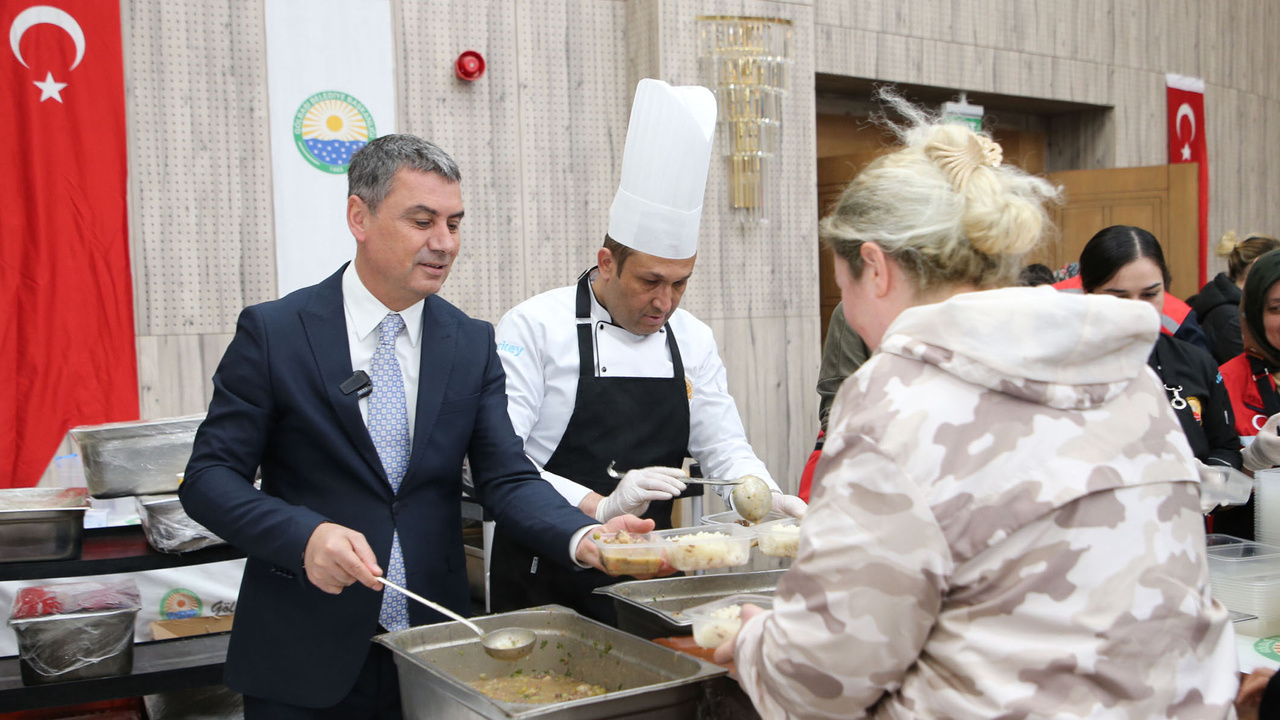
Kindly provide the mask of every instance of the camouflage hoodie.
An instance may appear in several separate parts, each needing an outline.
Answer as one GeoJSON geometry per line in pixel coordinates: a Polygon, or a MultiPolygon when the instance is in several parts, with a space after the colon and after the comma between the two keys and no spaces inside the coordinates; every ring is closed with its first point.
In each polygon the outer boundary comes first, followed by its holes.
{"type": "Polygon", "coordinates": [[[1235,645],[1225,609],[1210,598],[1197,484],[1190,450],[1158,380],[1145,364],[1158,332],[1158,314],[1144,303],[1093,295],[1067,295],[1048,288],[1012,288],[967,294],[905,311],[889,328],[878,352],[842,386],[834,405],[811,505],[802,525],[800,555],[778,587],[775,609],[745,624],[735,647],[741,682],[764,718],[1197,718],[1230,718],[1237,684],[1235,645]]]}

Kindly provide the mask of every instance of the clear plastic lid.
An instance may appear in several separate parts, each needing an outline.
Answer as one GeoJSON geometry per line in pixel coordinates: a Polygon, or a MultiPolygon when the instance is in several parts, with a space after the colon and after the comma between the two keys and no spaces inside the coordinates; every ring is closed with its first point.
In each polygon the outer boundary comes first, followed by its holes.
{"type": "Polygon", "coordinates": [[[54,583],[24,587],[17,593],[10,617],[11,621],[55,615],[100,612],[111,610],[139,610],[141,606],[139,590],[133,579],[124,578],[111,581],[88,581],[65,583],[54,583]]]}

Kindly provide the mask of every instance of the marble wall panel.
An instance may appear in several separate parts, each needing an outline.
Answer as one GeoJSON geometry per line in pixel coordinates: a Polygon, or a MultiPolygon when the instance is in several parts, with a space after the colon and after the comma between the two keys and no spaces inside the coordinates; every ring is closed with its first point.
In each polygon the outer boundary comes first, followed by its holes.
{"type": "Polygon", "coordinates": [[[634,93],[634,87],[639,79],[647,77],[661,77],[660,62],[661,25],[660,18],[661,0],[627,0],[625,25],[627,62],[625,84],[627,88],[627,100],[626,105],[629,109],[634,93]]]}
{"type": "Polygon", "coordinates": [[[973,89],[968,84],[968,70],[962,64],[964,46],[953,43],[925,38],[922,42],[921,76],[929,85],[973,89]]]}
{"type": "Polygon", "coordinates": [[[943,39],[956,43],[969,46],[990,48],[990,45],[980,45],[978,41],[978,26],[982,18],[974,10],[974,6],[981,3],[981,0],[950,0],[950,24],[948,36],[943,39]]]}
{"type": "Polygon", "coordinates": [[[792,492],[796,491],[801,470],[813,446],[818,431],[816,381],[821,356],[813,351],[822,341],[817,313],[809,317],[793,318],[723,318],[710,321],[726,366],[730,393],[738,404],[749,442],[782,488],[792,492]],[[751,363],[734,362],[747,356],[754,359],[751,363]]]}
{"type": "Polygon", "coordinates": [[[243,306],[275,296],[274,246],[271,202],[262,9],[256,4],[199,0],[179,5],[152,0],[121,3],[130,163],[129,211],[135,297],[136,330],[140,335],[226,332],[243,306]]]}
{"type": "Polygon", "coordinates": [[[1207,26],[1219,26],[1217,13],[1202,13],[1204,4],[1198,0],[1168,0],[1162,3],[1157,1],[1150,4],[1153,15],[1153,26],[1146,35],[1157,43],[1154,51],[1163,52],[1163,56],[1157,55],[1158,65],[1151,69],[1163,72],[1171,72],[1208,79],[1207,74],[1211,60],[1211,51],[1202,46],[1205,39],[1203,32],[1207,26]]]}
{"type": "MultiPolygon", "coordinates": [[[[1154,70],[1163,65],[1163,60],[1156,60],[1157,55],[1164,56],[1160,44],[1164,39],[1163,28],[1156,28],[1153,19],[1156,15],[1152,8],[1152,0],[1134,0],[1113,3],[1113,27],[1111,35],[1113,39],[1113,63],[1119,66],[1154,70]]],[[[1158,4],[1163,0],[1155,0],[1158,4]]]]}
{"type": "Polygon", "coordinates": [[[862,78],[878,77],[876,68],[878,55],[878,44],[880,35],[870,31],[830,26],[817,26],[814,31],[815,39],[814,59],[816,72],[862,78]]]}
{"type": "Polygon", "coordinates": [[[1124,102],[1116,102],[1114,111],[1116,138],[1115,167],[1132,167],[1167,163],[1167,149],[1165,127],[1165,79],[1162,74],[1116,67],[1112,73],[1112,97],[1124,98],[1124,102]]]}
{"type": "Polygon", "coordinates": [[[521,173],[521,133],[517,2],[513,0],[453,1],[431,4],[399,3],[397,58],[401,98],[400,131],[428,138],[450,153],[458,162],[463,175],[462,188],[467,215],[462,225],[461,252],[441,295],[474,316],[494,320],[508,308],[528,296],[525,250],[526,212],[521,173]],[[476,50],[486,58],[486,74],[471,84],[457,79],[452,68],[455,58],[464,50],[476,50]]]}
{"type": "Polygon", "coordinates": [[[921,77],[923,70],[923,48],[924,42],[921,38],[883,33],[876,35],[876,54],[874,68],[870,77],[892,82],[911,82],[915,78],[921,77]]]}
{"type": "Polygon", "coordinates": [[[523,0],[519,5],[521,187],[525,202],[525,296],[572,283],[583,270],[593,266],[608,227],[608,217],[620,174],[632,89],[626,81],[625,55],[618,51],[625,46],[625,5],[594,0],[523,0]]]}
{"type": "Polygon", "coordinates": [[[136,349],[138,355],[139,377],[140,411],[142,419],[163,418],[201,412],[207,407],[208,400],[202,373],[204,357],[198,335],[167,335],[163,336],[142,336],[137,338],[136,349]]]}
{"type": "Polygon", "coordinates": [[[1079,59],[1103,65],[1111,65],[1117,56],[1116,48],[1117,24],[1115,20],[1116,4],[1111,0],[1081,0],[1070,5],[1063,30],[1071,29],[1060,37],[1071,37],[1072,43],[1055,42],[1055,52],[1059,57],[1079,59]]]}

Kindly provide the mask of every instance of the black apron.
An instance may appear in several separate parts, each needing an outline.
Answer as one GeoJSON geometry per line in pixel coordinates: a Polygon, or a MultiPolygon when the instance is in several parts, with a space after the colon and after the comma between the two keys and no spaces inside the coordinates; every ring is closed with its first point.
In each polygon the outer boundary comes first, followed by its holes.
{"type": "MultiPolygon", "coordinates": [[[[544,467],[547,471],[570,479],[601,495],[611,495],[619,482],[607,476],[606,469],[614,461],[618,472],[653,466],[680,467],[686,455],[690,430],[689,395],[679,348],[669,324],[663,326],[674,372],[671,378],[597,377],[593,331],[607,323],[591,319],[591,269],[583,274],[577,283],[576,310],[580,371],[573,413],[560,443],[544,467]]],[[[551,603],[561,604],[602,622],[617,625],[612,601],[591,591],[620,580],[594,569],[569,569],[547,558],[539,558],[504,532],[500,524],[495,531],[490,570],[491,601],[495,613],[551,603]]],[[[652,502],[643,517],[655,520],[658,529],[671,528],[672,501],[652,502]]]]}

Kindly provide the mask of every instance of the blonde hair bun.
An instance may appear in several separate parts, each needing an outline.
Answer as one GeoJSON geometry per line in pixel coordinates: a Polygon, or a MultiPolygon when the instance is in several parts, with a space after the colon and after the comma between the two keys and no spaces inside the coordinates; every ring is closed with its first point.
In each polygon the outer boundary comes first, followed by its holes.
{"type": "Polygon", "coordinates": [[[1229,257],[1234,250],[1239,246],[1240,240],[1237,234],[1234,230],[1229,230],[1220,237],[1215,245],[1214,251],[1216,256],[1221,257],[1229,257]]]}

